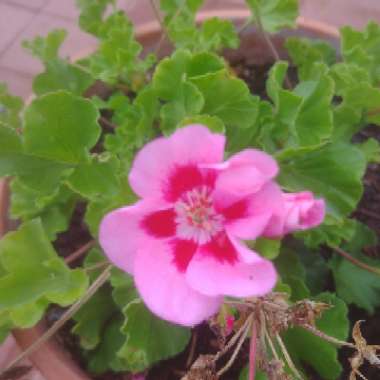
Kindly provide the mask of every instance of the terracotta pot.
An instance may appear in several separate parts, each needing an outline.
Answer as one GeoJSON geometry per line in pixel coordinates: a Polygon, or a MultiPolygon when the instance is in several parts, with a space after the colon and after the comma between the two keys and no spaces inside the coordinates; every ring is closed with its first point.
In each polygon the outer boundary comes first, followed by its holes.
{"type": "MultiPolygon", "coordinates": [[[[29,358],[35,366],[47,380],[90,380],[90,377],[82,371],[64,350],[52,339],[37,350],[31,354],[29,358]]],[[[339,37],[339,33],[337,29],[325,24],[300,17],[297,22],[298,26],[298,31],[290,31],[274,37],[274,43],[280,46],[285,36],[299,34],[310,37],[326,39],[336,44],[339,37]]],[[[242,46],[237,53],[240,57],[260,57],[259,62],[268,61],[272,59],[264,44],[257,35],[253,38],[249,38],[255,33],[254,27],[245,31],[242,35],[242,46]],[[256,55],[257,51],[261,53],[256,55]]],[[[147,51],[152,50],[159,39],[161,35],[160,27],[157,22],[149,22],[137,28],[137,35],[139,40],[144,46],[147,51]]],[[[45,330],[44,322],[42,322],[33,328],[23,330],[19,329],[13,330],[13,334],[20,348],[24,350],[39,338],[45,330]]],[[[233,20],[237,24],[242,24],[250,15],[249,11],[244,9],[227,9],[223,10],[202,12],[197,19],[201,21],[207,18],[216,16],[233,20]]],[[[8,189],[6,185],[6,181],[0,181],[0,236],[9,230],[9,223],[7,218],[8,198],[8,189]]],[[[227,56],[233,60],[236,55],[233,51],[228,51],[227,56]]],[[[168,45],[163,47],[163,51],[170,49],[168,45]]],[[[82,57],[87,54],[81,54],[82,57]]]]}

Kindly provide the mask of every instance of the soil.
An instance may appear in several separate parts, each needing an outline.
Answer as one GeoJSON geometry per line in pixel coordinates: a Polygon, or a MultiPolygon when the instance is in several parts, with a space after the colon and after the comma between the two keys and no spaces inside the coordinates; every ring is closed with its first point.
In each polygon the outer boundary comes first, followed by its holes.
{"type": "MultiPolygon", "coordinates": [[[[364,194],[358,208],[352,216],[366,224],[378,234],[380,234],[380,165],[370,165],[364,179],[365,189],[364,194]]],[[[83,220],[85,205],[81,204],[76,207],[69,231],[59,235],[55,245],[57,249],[64,257],[91,239],[83,220]]],[[[243,60],[234,62],[232,68],[238,76],[244,80],[254,94],[266,99],[265,85],[269,69],[272,64],[256,64],[243,60]]],[[[189,345],[186,350],[176,357],[159,363],[150,370],[147,379],[152,380],[178,380],[184,375],[187,368],[187,364],[191,349],[189,345]]],[[[362,327],[363,336],[368,339],[368,343],[380,343],[380,309],[374,315],[370,316],[361,309],[351,306],[349,310],[349,315],[351,323],[361,319],[366,320],[362,327]]],[[[195,359],[202,354],[212,354],[218,352],[218,341],[217,337],[207,324],[203,324],[193,329],[193,340],[196,335],[195,351],[191,356],[195,359]]],[[[78,339],[70,333],[71,325],[69,324],[58,334],[58,338],[73,355],[78,364],[83,367],[85,363],[80,353],[78,339]]],[[[241,370],[246,364],[248,360],[248,343],[247,341],[238,358],[230,371],[221,380],[237,380],[241,370]]],[[[380,141],[380,132],[378,128],[369,126],[354,138],[360,141],[372,137],[380,141]]],[[[350,371],[348,359],[353,351],[344,349],[338,354],[344,369],[341,380],[348,378],[350,371]]],[[[108,373],[98,377],[92,377],[101,380],[130,380],[130,374],[116,374],[108,373]]],[[[380,378],[380,370],[366,365],[362,369],[363,374],[369,379],[380,378]]],[[[58,308],[51,308],[47,316],[48,321],[52,323],[61,315],[62,310],[58,308]]],[[[380,248],[378,246],[367,249],[365,253],[373,257],[380,257],[380,248]]],[[[291,82],[296,84],[297,78],[296,69],[290,66],[289,77],[291,82]]],[[[314,380],[322,379],[310,369],[307,379],[314,380]]],[[[222,360],[217,366],[224,366],[222,360]]],[[[332,284],[326,284],[327,288],[332,284]]]]}

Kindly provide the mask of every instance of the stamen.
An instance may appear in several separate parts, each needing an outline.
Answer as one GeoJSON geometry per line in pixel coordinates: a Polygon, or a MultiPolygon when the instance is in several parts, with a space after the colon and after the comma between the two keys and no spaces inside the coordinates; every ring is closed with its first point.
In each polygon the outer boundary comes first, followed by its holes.
{"type": "Polygon", "coordinates": [[[210,241],[212,237],[223,229],[223,216],[217,213],[214,208],[210,189],[206,186],[202,186],[200,187],[186,192],[180,200],[176,203],[175,208],[177,215],[176,219],[177,227],[177,235],[185,239],[192,240],[199,244],[204,244],[210,241]]]}

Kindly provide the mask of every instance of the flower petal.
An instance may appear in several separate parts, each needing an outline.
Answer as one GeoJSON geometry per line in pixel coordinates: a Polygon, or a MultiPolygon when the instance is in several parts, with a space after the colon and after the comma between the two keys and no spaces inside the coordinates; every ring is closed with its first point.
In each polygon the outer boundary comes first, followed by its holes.
{"type": "Polygon", "coordinates": [[[286,208],[288,213],[285,223],[286,232],[290,232],[296,230],[303,230],[315,227],[323,222],[325,214],[325,203],[323,199],[315,199],[313,193],[306,191],[305,192],[293,193],[285,193],[284,195],[286,208]]]}
{"type": "Polygon", "coordinates": [[[276,272],[273,264],[269,261],[262,258],[257,254],[249,249],[241,243],[230,238],[240,260],[233,263],[226,261],[217,260],[215,256],[207,251],[208,247],[200,247],[198,251],[190,263],[186,273],[186,278],[191,287],[203,294],[210,296],[226,295],[237,297],[261,296],[272,290],[276,282],[276,272]]]}
{"type": "Polygon", "coordinates": [[[107,214],[101,222],[99,229],[99,242],[106,255],[113,264],[125,271],[129,273],[133,273],[134,260],[137,250],[142,243],[146,241],[149,237],[145,228],[143,228],[142,222],[145,218],[153,213],[157,213],[159,209],[160,205],[154,202],[140,201],[133,205],[117,209],[107,214]]]}
{"type": "Polygon", "coordinates": [[[198,245],[192,240],[187,240],[175,238],[175,239],[171,240],[170,243],[173,253],[173,262],[176,266],[178,271],[184,273],[186,270],[189,263],[193,257],[196,252],[198,245]]]}
{"type": "Polygon", "coordinates": [[[269,155],[264,152],[253,149],[247,149],[233,156],[223,165],[215,166],[216,171],[219,167],[220,172],[216,182],[216,188],[218,191],[230,193],[242,197],[253,193],[259,190],[264,184],[277,175],[278,171],[278,166],[275,160],[269,155]]]}
{"type": "Polygon", "coordinates": [[[165,238],[170,237],[175,235],[176,229],[176,224],[175,222],[176,214],[173,208],[168,208],[170,209],[166,209],[155,211],[144,216],[140,224],[144,231],[153,237],[160,238],[165,238]]]}
{"type": "MultiPolygon", "coordinates": [[[[225,218],[225,226],[227,231],[233,236],[246,240],[253,240],[262,234],[273,214],[283,203],[282,192],[278,185],[271,181],[263,186],[259,191],[229,206],[225,209],[221,211],[225,218]],[[239,208],[235,207],[243,202],[245,202],[246,206],[245,212],[240,214],[238,218],[231,218],[231,210],[239,208]]],[[[219,208],[221,200],[219,197],[219,208]]]]}
{"type": "Polygon", "coordinates": [[[209,297],[202,294],[191,288],[187,283],[184,274],[178,271],[173,261],[173,257],[170,244],[166,241],[160,241],[156,240],[144,245],[138,252],[135,261],[134,269],[136,286],[142,298],[149,309],[161,318],[175,323],[187,326],[192,326],[200,323],[211,316],[216,313],[220,306],[222,301],[222,297],[209,297]]]}
{"type": "Polygon", "coordinates": [[[168,191],[167,187],[171,185],[169,179],[173,180],[177,178],[175,171],[181,168],[190,168],[194,171],[198,164],[212,164],[222,161],[224,152],[225,137],[223,135],[211,133],[206,127],[199,125],[191,125],[177,130],[174,134],[167,138],[163,137],[157,139],[144,146],[136,156],[129,175],[129,181],[131,186],[135,193],[142,197],[163,197],[168,191]]]}
{"type": "Polygon", "coordinates": [[[323,199],[316,199],[312,193],[305,191],[306,192],[292,193],[282,193],[283,201],[282,205],[279,205],[264,231],[264,235],[268,237],[278,237],[290,232],[300,230],[304,230],[315,227],[322,223],[325,215],[325,203],[323,199]]]}

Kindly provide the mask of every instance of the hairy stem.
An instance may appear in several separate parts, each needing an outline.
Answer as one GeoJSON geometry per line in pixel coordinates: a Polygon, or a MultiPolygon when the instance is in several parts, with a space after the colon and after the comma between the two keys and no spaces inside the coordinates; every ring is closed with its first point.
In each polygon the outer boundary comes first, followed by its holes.
{"type": "Polygon", "coordinates": [[[191,342],[190,350],[188,358],[186,364],[186,368],[192,367],[191,366],[192,362],[193,362],[195,351],[197,340],[197,335],[196,330],[193,334],[191,342]]]}
{"type": "Polygon", "coordinates": [[[155,0],[150,0],[150,2],[151,6],[156,18],[160,25],[163,31],[165,31],[165,26],[161,17],[159,7],[157,5],[155,0]]]}
{"type": "Polygon", "coordinates": [[[236,333],[229,341],[225,347],[214,356],[214,362],[218,361],[220,358],[222,356],[227,352],[229,351],[231,347],[235,345],[235,344],[239,339],[240,336],[244,333],[247,328],[247,327],[250,322],[250,317],[247,318],[247,319],[241,327],[236,333]]]}
{"type": "Polygon", "coordinates": [[[99,120],[107,127],[112,128],[110,129],[115,129],[118,127],[112,123],[106,118],[104,116],[100,116],[99,120]]]}
{"type": "Polygon", "coordinates": [[[274,344],[267,330],[265,330],[265,336],[270,348],[273,355],[276,360],[279,361],[280,359],[278,354],[274,346],[274,344]]]}
{"type": "Polygon", "coordinates": [[[256,362],[257,342],[257,325],[256,321],[252,321],[252,333],[250,342],[249,363],[249,380],[255,380],[256,366],[256,362]]]}
{"type": "Polygon", "coordinates": [[[90,266],[83,268],[83,270],[87,273],[92,272],[92,271],[104,268],[107,265],[109,265],[109,261],[102,261],[90,266]]]}
{"type": "Polygon", "coordinates": [[[61,318],[57,321],[36,341],[31,345],[17,357],[0,373],[0,377],[2,375],[18,364],[36,350],[54,335],[75,313],[84,305],[109,278],[110,274],[111,265],[109,265],[99,276],[92,284],[88,289],[82,298],[75,303],[63,314],[61,318]]]}
{"type": "Polygon", "coordinates": [[[91,240],[72,253],[68,256],[65,259],[66,264],[70,264],[71,263],[83,255],[90,249],[94,246],[95,246],[96,242],[95,240],[91,240]]]}
{"type": "Polygon", "coordinates": [[[251,325],[253,321],[253,317],[251,316],[250,316],[247,321],[249,322],[244,324],[245,328],[245,329],[242,334],[234,351],[226,365],[220,370],[218,371],[217,376],[218,378],[222,376],[233,364],[244,342],[248,335],[251,325]]]}
{"type": "Polygon", "coordinates": [[[380,269],[378,268],[373,267],[357,259],[346,252],[339,247],[335,246],[330,246],[334,251],[349,261],[353,264],[365,270],[380,276],[380,269]]]}
{"type": "Polygon", "coordinates": [[[346,346],[351,348],[356,349],[355,345],[351,343],[339,340],[326,334],[314,327],[310,325],[300,325],[300,326],[308,331],[324,340],[325,340],[333,344],[340,346],[346,346]]]}
{"type": "Polygon", "coordinates": [[[276,337],[276,339],[278,343],[285,358],[286,362],[296,377],[297,378],[301,380],[303,380],[303,378],[297,369],[292,360],[289,353],[288,352],[285,345],[282,340],[279,334],[277,332],[276,337]]]}

